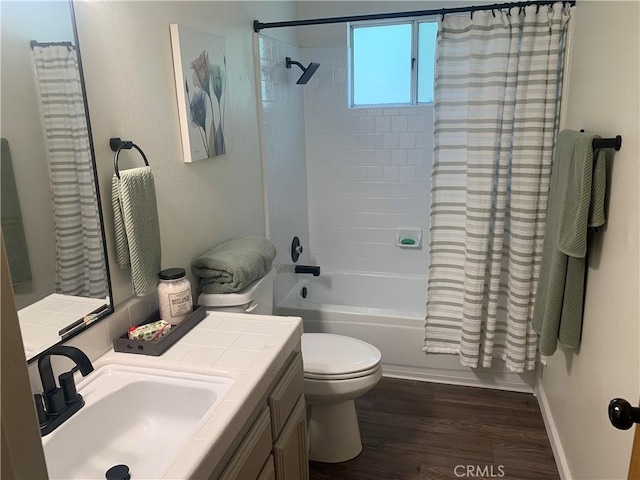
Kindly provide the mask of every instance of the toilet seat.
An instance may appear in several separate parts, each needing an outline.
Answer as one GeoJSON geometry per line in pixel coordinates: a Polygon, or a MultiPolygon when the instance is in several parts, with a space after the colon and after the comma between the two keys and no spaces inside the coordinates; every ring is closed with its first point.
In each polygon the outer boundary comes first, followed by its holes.
{"type": "Polygon", "coordinates": [[[380,369],[381,353],[377,348],[365,342],[353,338],[340,335],[320,333],[302,334],[302,351],[304,362],[304,376],[309,379],[324,380],[340,380],[357,378],[374,374],[380,369]]]}
{"type": "Polygon", "coordinates": [[[358,378],[367,376],[375,374],[381,367],[379,362],[377,365],[369,369],[358,372],[354,372],[342,374],[327,375],[304,372],[304,378],[314,380],[345,380],[358,378]]]}

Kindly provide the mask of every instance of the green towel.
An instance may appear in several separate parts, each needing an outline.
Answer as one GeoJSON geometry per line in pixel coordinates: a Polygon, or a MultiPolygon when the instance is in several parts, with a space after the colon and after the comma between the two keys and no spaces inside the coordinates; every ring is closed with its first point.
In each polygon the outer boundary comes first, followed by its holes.
{"type": "Polygon", "coordinates": [[[120,171],[120,180],[114,175],[112,179],[112,203],[114,214],[114,223],[116,246],[116,257],[118,265],[122,268],[131,267],[133,292],[137,295],[145,295],[151,292],[156,288],[158,281],[158,274],[161,269],[161,253],[160,232],[153,174],[149,166],[120,171]]]}
{"type": "Polygon", "coordinates": [[[19,198],[12,163],[8,140],[3,137],[0,141],[1,147],[0,155],[1,159],[0,171],[1,175],[0,190],[1,194],[0,203],[0,220],[10,271],[13,286],[30,283],[32,276],[21,212],[19,198]]]}
{"type": "Polygon", "coordinates": [[[593,155],[592,140],[597,136],[586,133],[579,133],[574,140],[574,149],[569,161],[568,171],[566,181],[558,235],[558,248],[568,256],[581,258],[586,256],[587,246],[587,226],[597,227],[604,224],[604,198],[606,178],[606,166],[604,150],[599,150],[595,165],[593,163],[593,155]]]}
{"type": "Polygon", "coordinates": [[[200,291],[204,293],[234,293],[244,289],[256,280],[266,275],[271,268],[272,263],[276,256],[276,247],[268,240],[261,237],[247,237],[241,239],[227,241],[215,247],[193,260],[192,265],[192,272],[200,278],[200,291]]]}
{"type": "Polygon", "coordinates": [[[542,263],[539,278],[533,316],[533,328],[540,336],[539,349],[541,354],[548,356],[555,352],[558,340],[567,347],[576,348],[580,345],[585,277],[587,265],[586,257],[588,241],[588,227],[604,225],[604,201],[606,185],[606,167],[604,151],[599,150],[594,164],[592,140],[598,137],[592,134],[565,130],[559,133],[556,145],[548,204],[542,263]]]}

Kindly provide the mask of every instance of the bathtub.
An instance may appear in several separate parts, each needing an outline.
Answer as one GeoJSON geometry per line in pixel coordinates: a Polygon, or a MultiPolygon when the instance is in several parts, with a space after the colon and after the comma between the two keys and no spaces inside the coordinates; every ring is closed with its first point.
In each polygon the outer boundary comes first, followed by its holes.
{"type": "Polygon", "coordinates": [[[297,275],[299,279],[293,288],[276,305],[276,315],[297,316],[302,317],[305,333],[331,333],[349,336],[365,341],[377,347],[382,353],[384,375],[394,377],[528,392],[532,391],[535,377],[533,372],[518,374],[508,371],[501,362],[489,369],[473,369],[461,365],[457,356],[449,355],[426,354],[422,351],[426,308],[427,275],[396,275],[377,273],[340,271],[322,268],[320,277],[297,275]]]}

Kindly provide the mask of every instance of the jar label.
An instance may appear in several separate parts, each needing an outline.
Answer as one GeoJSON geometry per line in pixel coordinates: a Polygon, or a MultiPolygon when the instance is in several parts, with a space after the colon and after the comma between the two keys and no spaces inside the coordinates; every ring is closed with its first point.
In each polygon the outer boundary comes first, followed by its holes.
{"type": "Polygon", "coordinates": [[[169,299],[170,311],[170,317],[181,317],[191,313],[192,309],[192,304],[191,293],[190,289],[177,293],[168,294],[169,299]]]}

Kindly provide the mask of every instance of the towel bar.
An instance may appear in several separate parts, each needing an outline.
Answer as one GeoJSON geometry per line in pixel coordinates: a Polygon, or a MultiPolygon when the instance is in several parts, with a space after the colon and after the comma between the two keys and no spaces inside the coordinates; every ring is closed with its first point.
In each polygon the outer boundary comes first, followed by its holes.
{"type": "Polygon", "coordinates": [[[120,177],[118,165],[118,162],[120,151],[124,149],[130,149],[135,148],[139,152],[142,157],[144,161],[146,166],[150,166],[146,156],[140,147],[131,141],[124,141],[117,137],[112,137],[109,142],[111,150],[115,152],[114,159],[114,170],[118,180],[120,177]]]}
{"type": "Polygon", "coordinates": [[[593,139],[592,144],[592,149],[597,149],[612,148],[618,151],[621,149],[622,139],[621,135],[618,135],[614,138],[599,138],[593,139]]]}
{"type": "MultiPolygon", "coordinates": [[[[592,144],[592,149],[599,149],[612,148],[618,151],[621,149],[622,141],[622,135],[618,135],[614,138],[597,138],[593,139],[592,144]]],[[[582,129],[579,131],[582,133],[586,130],[582,129]]]]}

